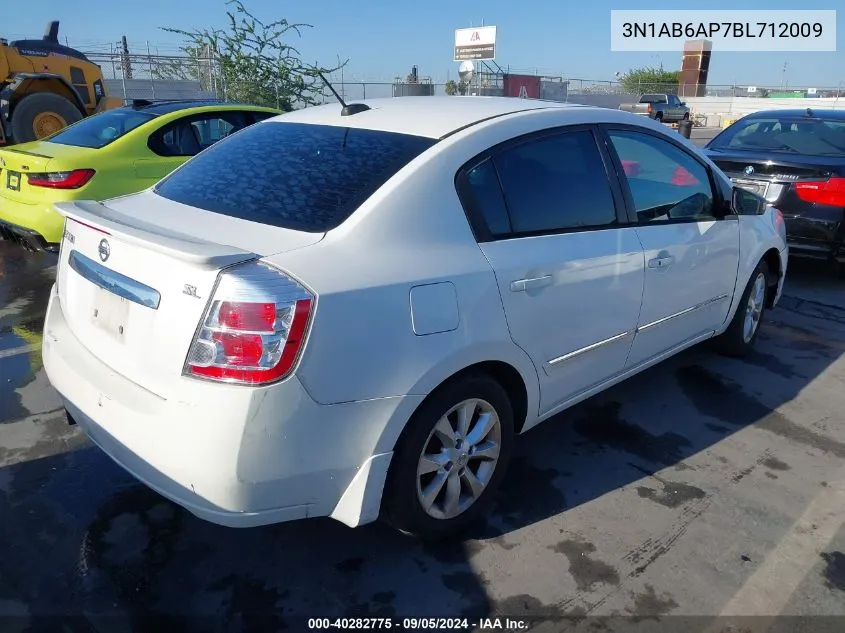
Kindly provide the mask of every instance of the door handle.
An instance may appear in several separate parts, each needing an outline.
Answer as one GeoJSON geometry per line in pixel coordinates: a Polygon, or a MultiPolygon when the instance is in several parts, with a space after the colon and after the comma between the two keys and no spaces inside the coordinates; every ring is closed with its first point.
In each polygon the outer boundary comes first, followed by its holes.
{"type": "Polygon", "coordinates": [[[674,261],[674,257],[670,255],[665,255],[667,256],[662,256],[651,259],[648,262],[648,267],[654,269],[660,269],[669,267],[674,261]]]}
{"type": "Polygon", "coordinates": [[[540,277],[523,279],[512,281],[510,285],[511,292],[522,292],[547,286],[552,284],[553,280],[553,275],[546,275],[540,277]]]}

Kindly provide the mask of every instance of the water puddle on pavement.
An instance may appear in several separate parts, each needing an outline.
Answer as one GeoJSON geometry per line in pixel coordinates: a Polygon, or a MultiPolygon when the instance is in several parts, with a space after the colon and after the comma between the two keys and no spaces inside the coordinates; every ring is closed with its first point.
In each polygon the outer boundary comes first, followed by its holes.
{"type": "Polygon", "coordinates": [[[42,369],[41,344],[44,319],[50,288],[55,277],[55,267],[56,257],[46,253],[30,253],[16,245],[0,241],[0,424],[6,423],[26,417],[32,413],[23,402],[19,390],[31,383],[42,369]]]}
{"type": "Polygon", "coordinates": [[[40,322],[36,322],[0,328],[0,424],[27,417],[30,413],[21,401],[21,394],[17,391],[32,382],[42,368],[41,347],[42,332],[40,322]]]}

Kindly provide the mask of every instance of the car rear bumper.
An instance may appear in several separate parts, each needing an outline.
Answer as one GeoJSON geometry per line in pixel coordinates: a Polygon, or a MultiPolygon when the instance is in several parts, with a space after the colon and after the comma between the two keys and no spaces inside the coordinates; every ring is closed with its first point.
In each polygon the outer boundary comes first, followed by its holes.
{"type": "Polygon", "coordinates": [[[35,251],[45,251],[57,253],[59,249],[59,244],[51,244],[46,241],[43,236],[35,231],[10,223],[0,219],[0,239],[4,239],[21,245],[28,250],[35,251]]]}
{"type": "Polygon", "coordinates": [[[787,242],[789,246],[789,253],[791,257],[809,259],[814,259],[828,261],[837,261],[845,263],[845,245],[842,241],[828,242],[821,242],[806,240],[795,238],[788,238],[787,242]]]}
{"type": "Polygon", "coordinates": [[[836,260],[843,261],[845,257],[845,225],[840,221],[832,221],[828,219],[803,216],[790,216],[785,214],[787,237],[791,255],[797,257],[827,260],[836,260]]]}
{"type": "Polygon", "coordinates": [[[54,252],[58,252],[58,244],[61,240],[64,224],[64,218],[60,215],[48,204],[26,204],[0,196],[0,230],[5,238],[22,243],[26,246],[35,250],[48,250],[54,252]]]}
{"type": "Polygon", "coordinates": [[[68,327],[54,286],[48,306],[42,349],[45,369],[71,417],[106,454],[143,483],[203,519],[232,527],[246,527],[318,516],[331,516],[353,527],[378,518],[381,494],[392,449],[378,451],[382,430],[397,416],[408,416],[415,398],[398,397],[330,405],[316,404],[295,377],[269,387],[253,389],[183,378],[185,389],[167,399],[155,395],[107,367],[91,354],[68,327]]]}

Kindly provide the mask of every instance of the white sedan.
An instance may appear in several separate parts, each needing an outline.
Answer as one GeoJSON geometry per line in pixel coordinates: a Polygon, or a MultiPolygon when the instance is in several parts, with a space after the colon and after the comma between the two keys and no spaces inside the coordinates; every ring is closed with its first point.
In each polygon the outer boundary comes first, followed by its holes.
{"type": "Polygon", "coordinates": [[[402,531],[433,538],[455,534],[487,509],[507,468],[514,435],[692,345],[715,337],[723,352],[740,356],[754,344],[763,312],[779,300],[788,261],[782,215],[755,196],[737,189],[701,152],[677,134],[637,115],[606,109],[509,98],[409,97],[368,101],[369,108],[329,105],[292,112],[250,127],[209,148],[146,192],[107,201],[58,204],[67,221],[45,325],[43,356],[48,375],[70,416],[110,457],[144,483],[206,520],[237,528],[326,515],[354,527],[384,516],[402,531]]]}

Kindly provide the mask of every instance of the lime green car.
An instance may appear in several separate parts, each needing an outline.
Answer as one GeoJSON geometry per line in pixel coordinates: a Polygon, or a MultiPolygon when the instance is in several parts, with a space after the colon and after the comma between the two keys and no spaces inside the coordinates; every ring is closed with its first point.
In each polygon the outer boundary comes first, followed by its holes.
{"type": "Polygon", "coordinates": [[[23,243],[27,248],[57,252],[63,229],[63,219],[53,208],[52,203],[79,199],[101,200],[137,192],[150,187],[190,158],[222,138],[252,124],[281,113],[271,108],[213,102],[152,102],[144,101],[91,116],[44,139],[0,149],[0,237],[23,243]]]}

